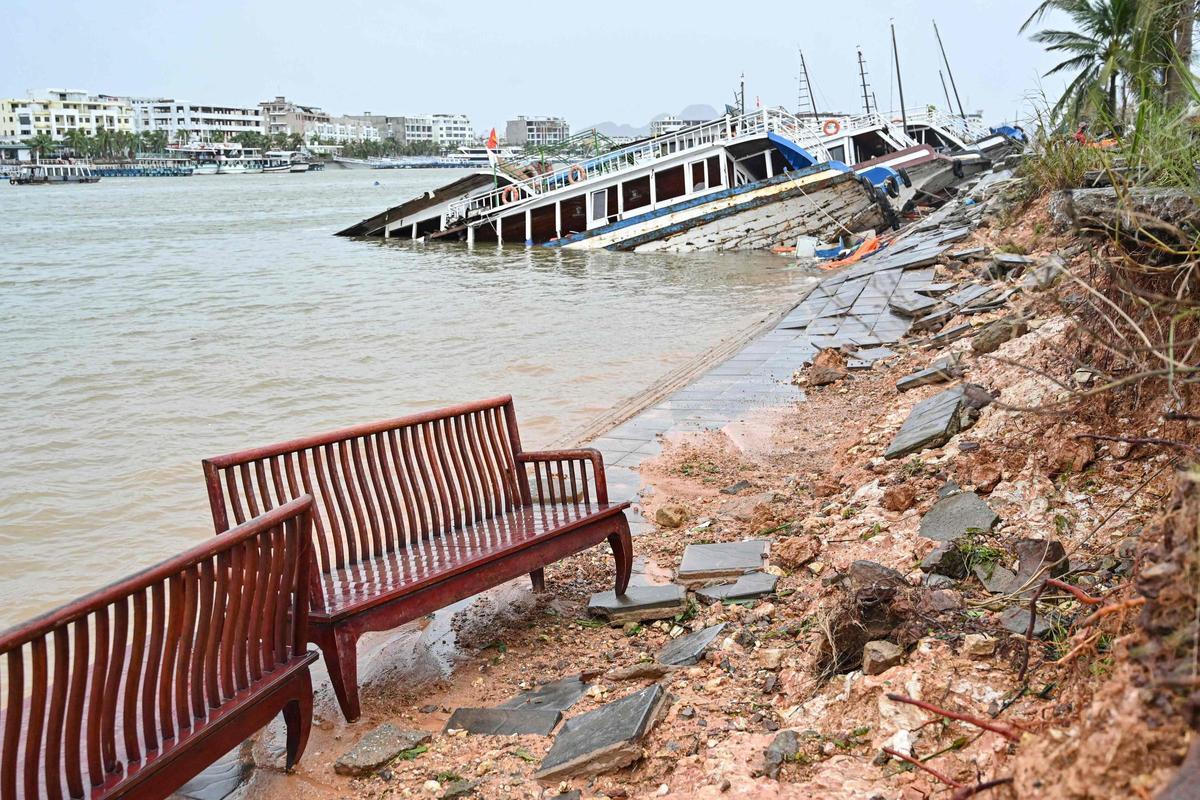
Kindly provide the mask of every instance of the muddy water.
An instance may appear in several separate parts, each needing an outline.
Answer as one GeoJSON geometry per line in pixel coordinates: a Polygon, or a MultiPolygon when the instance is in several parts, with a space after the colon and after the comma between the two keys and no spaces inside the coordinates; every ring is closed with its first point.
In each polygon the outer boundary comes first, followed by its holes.
{"type": "Polygon", "coordinates": [[[3,627],[199,541],[211,532],[199,467],[201,457],[296,435],[498,393],[514,393],[527,445],[545,444],[591,419],[794,297],[808,280],[773,255],[677,256],[555,252],[339,239],[332,231],[457,176],[451,171],[331,171],[301,175],[200,176],[184,179],[107,179],[91,187],[0,187],[0,610],[3,627]]]}

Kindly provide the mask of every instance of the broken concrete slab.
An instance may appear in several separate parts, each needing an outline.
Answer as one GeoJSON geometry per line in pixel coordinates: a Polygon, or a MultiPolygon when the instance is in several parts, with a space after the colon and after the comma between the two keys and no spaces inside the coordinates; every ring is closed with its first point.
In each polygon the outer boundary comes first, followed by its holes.
{"type": "Polygon", "coordinates": [[[518,708],[482,708],[462,707],[455,710],[445,724],[444,731],[464,730],[471,734],[484,735],[549,735],[554,729],[562,718],[562,713],[559,709],[526,707],[518,708]]]}
{"type": "Polygon", "coordinates": [[[674,584],[662,585],[629,585],[624,595],[618,596],[613,589],[591,595],[588,606],[589,614],[607,619],[612,622],[626,622],[668,618],[680,613],[686,608],[686,590],[681,586],[674,584]]]}
{"type": "Polygon", "coordinates": [[[773,592],[778,581],[778,577],[764,572],[753,572],[740,576],[736,582],[714,585],[696,590],[697,595],[709,602],[741,600],[754,599],[773,592]]]}
{"type": "Polygon", "coordinates": [[[499,708],[512,709],[533,708],[566,711],[587,692],[590,684],[582,680],[580,676],[574,676],[544,684],[531,691],[524,692],[501,704],[499,708]]]}
{"type": "Polygon", "coordinates": [[[658,652],[657,661],[663,664],[679,666],[689,666],[697,663],[714,641],[727,628],[727,623],[720,623],[680,637],[669,643],[658,652]]]}
{"type": "Polygon", "coordinates": [[[897,314],[904,317],[913,318],[924,316],[939,306],[939,301],[922,295],[896,292],[888,301],[888,307],[897,314]]]}
{"type": "Polygon", "coordinates": [[[959,386],[944,391],[922,401],[915,406],[884,454],[885,459],[896,459],[929,448],[941,446],[959,432],[962,423],[961,416],[965,401],[963,388],[959,386]]]}
{"type": "Polygon", "coordinates": [[[932,346],[941,346],[952,343],[969,335],[974,330],[974,326],[970,323],[963,323],[936,334],[930,338],[928,343],[932,346]]]}
{"type": "Polygon", "coordinates": [[[390,723],[386,723],[365,734],[354,747],[335,761],[334,769],[337,774],[355,777],[370,775],[398,756],[402,752],[411,749],[430,741],[432,737],[429,731],[402,729],[390,723]]]}
{"type": "Polygon", "coordinates": [[[768,549],[768,542],[764,540],[748,540],[739,542],[687,545],[677,575],[678,580],[686,585],[701,583],[715,578],[734,577],[764,568],[768,549]]]}
{"type": "Polygon", "coordinates": [[[919,533],[923,537],[942,542],[952,542],[970,534],[990,531],[999,521],[999,516],[986,502],[973,492],[958,492],[941,499],[927,512],[920,522],[919,533]]]}
{"type": "Polygon", "coordinates": [[[904,392],[921,386],[942,383],[961,376],[962,372],[961,368],[954,366],[946,368],[933,366],[917,371],[898,380],[895,385],[898,391],[904,392]]]}
{"type": "Polygon", "coordinates": [[[573,776],[596,775],[632,764],[642,757],[640,741],[655,723],[665,703],[666,695],[661,685],[654,684],[633,694],[567,721],[533,777],[542,781],[553,781],[573,776]]]}
{"type": "Polygon", "coordinates": [[[988,250],[984,247],[977,247],[954,252],[949,254],[950,258],[955,260],[964,261],[979,259],[986,257],[988,250]]]}

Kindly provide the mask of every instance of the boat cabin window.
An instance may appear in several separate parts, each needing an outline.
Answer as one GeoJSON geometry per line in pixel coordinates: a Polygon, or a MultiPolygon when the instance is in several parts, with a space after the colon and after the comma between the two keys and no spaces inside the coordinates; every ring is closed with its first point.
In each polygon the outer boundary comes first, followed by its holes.
{"type": "Polygon", "coordinates": [[[720,166],[720,160],[719,156],[711,156],[706,160],[707,176],[706,182],[708,187],[719,187],[723,185],[720,166]]]}
{"type": "Polygon", "coordinates": [[[697,192],[705,190],[708,185],[706,177],[706,161],[698,161],[690,164],[689,169],[691,170],[692,186],[692,191],[697,192]]]}
{"type": "Polygon", "coordinates": [[[592,201],[592,209],[591,220],[596,221],[606,219],[608,215],[607,210],[607,190],[599,190],[591,193],[592,201]]]}
{"type": "Polygon", "coordinates": [[[836,146],[827,148],[830,159],[833,160],[846,162],[845,145],[838,145],[836,146]]]}

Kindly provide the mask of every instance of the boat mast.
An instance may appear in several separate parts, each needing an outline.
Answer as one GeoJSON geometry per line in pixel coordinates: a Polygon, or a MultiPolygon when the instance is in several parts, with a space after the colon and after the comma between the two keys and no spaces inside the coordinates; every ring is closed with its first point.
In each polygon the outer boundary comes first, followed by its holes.
{"type": "Polygon", "coordinates": [[[908,133],[905,105],[897,46],[895,33],[894,22],[891,22],[891,32],[896,69],[896,75],[899,92],[901,111],[902,123],[905,133],[908,133]]]}
{"type": "Polygon", "coordinates": [[[950,99],[946,84],[945,79],[943,72],[939,68],[939,77],[941,81],[942,86],[947,105],[947,109],[949,110],[953,108],[950,99]]]}
{"type": "MultiPolygon", "coordinates": [[[[936,22],[936,20],[933,20],[933,25],[943,60],[950,79],[951,86],[953,89],[959,112],[961,117],[965,120],[965,115],[950,66],[944,48],[936,22]]],[[[949,104],[949,99],[947,96],[947,101],[949,104]]]]}
{"type": "Polygon", "coordinates": [[[857,51],[861,85],[862,89],[865,114],[871,115],[871,97],[873,93],[870,93],[868,89],[867,78],[865,67],[865,63],[861,48],[860,46],[857,51]]]}
{"type": "Polygon", "coordinates": [[[801,72],[799,78],[799,83],[797,99],[797,114],[800,115],[806,97],[814,119],[818,116],[815,100],[803,52],[799,49],[800,64],[801,72]]]}
{"type": "Polygon", "coordinates": [[[740,74],[739,81],[739,88],[740,86],[738,97],[739,115],[744,117],[746,112],[745,107],[745,89],[744,72],[740,74]]]}

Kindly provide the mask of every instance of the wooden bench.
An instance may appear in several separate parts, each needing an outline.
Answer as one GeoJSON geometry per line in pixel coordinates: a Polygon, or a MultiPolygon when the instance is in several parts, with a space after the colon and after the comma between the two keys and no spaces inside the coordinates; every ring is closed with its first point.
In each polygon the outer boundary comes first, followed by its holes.
{"type": "Polygon", "coordinates": [[[591,449],[523,453],[511,398],[507,396],[357,427],[205,460],[203,466],[217,532],[303,492],[314,495],[315,572],[320,579],[310,598],[310,637],[322,650],[337,697],[347,721],[360,717],[355,644],[363,632],[387,630],[528,572],[537,591],[544,590],[542,567],[607,539],[616,560],[616,591],[625,593],[633,560],[630,533],[623,511],[629,503],[609,504],[601,454],[591,449]]]}
{"type": "Polygon", "coordinates": [[[183,554],[0,634],[0,686],[5,688],[0,713],[0,798],[161,798],[167,796],[282,712],[287,726],[286,761],[289,769],[302,756],[311,726],[312,691],[309,667],[318,654],[306,651],[311,552],[311,497],[304,497],[281,506],[183,554]]]}

